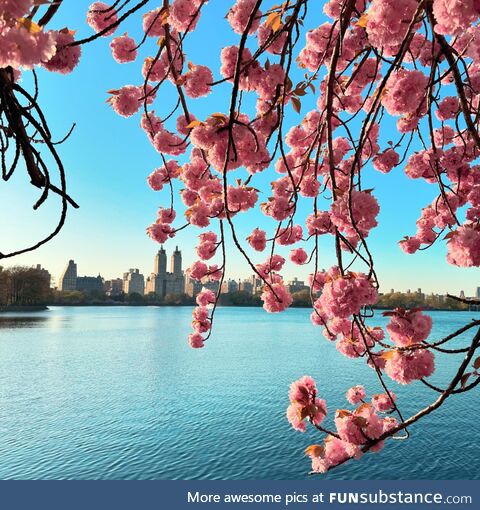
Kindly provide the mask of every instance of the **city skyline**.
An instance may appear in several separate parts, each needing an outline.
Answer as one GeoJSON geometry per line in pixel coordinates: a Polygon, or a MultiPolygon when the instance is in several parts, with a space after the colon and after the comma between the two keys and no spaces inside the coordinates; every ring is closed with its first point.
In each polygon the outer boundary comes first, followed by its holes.
{"type": "MultiPolygon", "coordinates": [[[[153,256],[153,272],[143,271],[136,267],[130,268],[119,275],[109,278],[102,276],[100,270],[96,276],[77,276],[78,265],[73,258],[69,260],[66,266],[57,279],[54,274],[41,264],[33,264],[32,267],[40,268],[51,275],[51,286],[63,290],[79,290],[90,291],[94,289],[99,289],[99,281],[102,280],[102,289],[108,293],[106,285],[115,286],[115,282],[120,282],[125,282],[128,275],[139,275],[143,282],[144,295],[153,292],[163,298],[168,294],[181,294],[180,289],[186,289],[187,284],[194,290],[186,293],[190,295],[196,295],[204,284],[196,282],[189,278],[186,282],[186,274],[183,268],[182,252],[177,245],[171,255],[170,272],[167,272],[167,263],[168,253],[162,244],[159,249],[153,256]],[[75,278],[80,281],[80,286],[72,287],[71,280],[67,284],[67,288],[61,289],[62,283],[66,276],[68,281],[68,271],[75,265],[75,278]],[[184,280],[180,283],[167,283],[171,277],[177,277],[181,275],[184,280]],[[152,278],[160,275],[163,279],[152,278]],[[162,282],[159,288],[158,281],[162,282]]],[[[456,290],[448,289],[438,292],[420,287],[391,288],[385,287],[380,287],[379,291],[384,294],[395,292],[406,293],[418,293],[440,295],[452,294],[461,297],[471,297],[480,298],[480,286],[473,284],[473,288],[464,288],[456,290]]],[[[229,288],[233,283],[238,287],[227,292],[233,292],[237,290],[242,290],[241,285],[254,279],[259,280],[255,275],[250,274],[249,276],[226,275],[223,284],[229,288]]],[[[291,286],[300,285],[300,287],[308,287],[307,278],[302,279],[297,276],[283,279],[291,286]]],[[[123,284],[121,289],[125,291],[123,284]]]]}

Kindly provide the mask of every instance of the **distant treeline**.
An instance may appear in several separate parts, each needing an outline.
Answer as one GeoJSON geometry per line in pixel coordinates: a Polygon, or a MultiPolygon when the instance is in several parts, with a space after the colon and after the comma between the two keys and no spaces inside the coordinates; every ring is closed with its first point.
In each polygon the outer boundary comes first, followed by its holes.
{"type": "MultiPolygon", "coordinates": [[[[128,295],[122,294],[110,297],[103,294],[95,293],[87,294],[79,291],[65,292],[53,291],[50,304],[55,305],[111,305],[120,304],[142,306],[154,305],[163,306],[190,306],[195,305],[195,299],[185,294],[181,295],[168,295],[162,298],[153,293],[143,296],[136,293],[128,295]]],[[[468,305],[449,298],[433,295],[427,296],[415,293],[406,294],[400,293],[380,295],[379,301],[375,308],[380,309],[391,309],[399,307],[406,308],[420,308],[434,310],[454,310],[459,311],[468,309],[468,305]]],[[[220,306],[243,306],[248,307],[263,306],[259,295],[252,295],[243,291],[221,294],[219,302],[220,306]]],[[[303,308],[311,308],[310,290],[304,290],[292,294],[293,300],[292,307],[303,308]]]]}
{"type": "MultiPolygon", "coordinates": [[[[161,306],[195,306],[195,299],[185,294],[179,295],[168,295],[163,298],[154,293],[143,295],[137,293],[108,296],[104,292],[94,291],[90,292],[74,291],[63,292],[49,288],[49,280],[45,275],[44,270],[22,266],[15,266],[7,269],[0,268],[0,308],[48,305],[77,306],[100,305],[110,306],[117,305],[146,306],[154,305],[161,306]]],[[[397,292],[395,293],[381,294],[376,308],[380,309],[407,308],[420,308],[434,310],[468,310],[468,305],[444,296],[397,292]]],[[[224,306],[263,306],[259,295],[252,295],[243,291],[221,294],[219,305],[224,306]]],[[[306,289],[292,294],[293,300],[292,307],[311,307],[310,291],[306,289]]]]}
{"type": "Polygon", "coordinates": [[[113,305],[149,306],[158,305],[170,306],[195,305],[195,299],[185,294],[179,295],[168,295],[163,298],[154,293],[143,295],[136,293],[127,294],[123,293],[111,296],[105,294],[97,291],[88,292],[80,291],[64,291],[52,290],[50,299],[48,304],[58,306],[66,306],[103,305],[113,305]]]}
{"type": "Polygon", "coordinates": [[[394,293],[382,294],[375,308],[387,309],[402,308],[409,308],[407,309],[418,308],[436,310],[448,310],[457,311],[468,310],[469,306],[466,304],[445,296],[433,295],[427,295],[419,293],[404,293],[396,292],[394,293]]]}
{"type": "Polygon", "coordinates": [[[6,269],[0,266],[0,307],[8,307],[29,306],[44,305],[48,302],[51,292],[49,279],[42,270],[23,266],[14,266],[6,269]]]}
{"type": "MultiPolygon", "coordinates": [[[[82,305],[114,305],[151,306],[192,306],[196,304],[195,298],[185,294],[177,295],[168,294],[163,298],[153,292],[146,295],[141,295],[137,293],[127,294],[122,293],[114,296],[108,296],[102,293],[95,291],[89,293],[78,291],[72,291],[64,292],[52,290],[50,299],[48,304],[61,306],[82,305]]],[[[233,293],[222,294],[220,300],[220,305],[227,306],[262,306],[260,296],[253,296],[245,292],[241,291],[233,293]]]]}

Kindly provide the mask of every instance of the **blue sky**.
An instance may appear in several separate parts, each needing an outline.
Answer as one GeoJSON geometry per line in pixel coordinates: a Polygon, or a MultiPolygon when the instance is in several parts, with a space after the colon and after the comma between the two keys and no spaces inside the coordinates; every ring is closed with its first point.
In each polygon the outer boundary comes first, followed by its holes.
{"type": "MultiPolygon", "coordinates": [[[[147,275],[153,270],[153,258],[158,246],[145,235],[145,228],[154,220],[157,206],[168,205],[168,194],[152,192],[146,184],[146,176],[162,162],[139,127],[139,116],[126,119],[117,116],[106,102],[107,90],[129,84],[139,85],[142,81],[140,70],[142,59],[155,51],[155,40],[143,48],[137,62],[120,66],[113,61],[108,44],[111,38],[104,38],[83,47],[81,63],[71,75],[65,76],[39,71],[41,103],[54,133],[61,139],[74,121],[77,126],[71,138],[59,149],[67,170],[69,191],[81,207],[77,210],[70,209],[65,227],[58,237],[35,252],[4,261],[5,265],[43,263],[57,280],[68,259],[75,258],[80,274],[95,275],[99,273],[106,278],[118,277],[130,267],[137,267],[147,275]]],[[[405,235],[413,235],[419,212],[435,197],[435,186],[407,179],[400,166],[386,176],[367,168],[365,178],[380,203],[379,226],[370,233],[369,242],[375,257],[382,290],[393,288],[401,290],[421,288],[429,292],[464,291],[470,295],[480,283],[480,271],[476,269],[458,269],[447,264],[445,242],[440,242],[435,248],[410,256],[403,254],[396,243],[405,235]]],[[[36,213],[31,207],[38,197],[38,191],[32,188],[25,173],[18,171],[13,178],[0,186],[0,209],[4,219],[0,232],[0,250],[4,252],[19,248],[46,233],[57,217],[61,203],[54,197],[36,213]]],[[[211,66],[215,77],[219,77],[219,52],[221,48],[238,42],[238,36],[232,32],[224,17],[230,3],[219,0],[210,0],[194,35],[186,47],[188,61],[211,66]]],[[[89,36],[91,32],[84,20],[90,2],[65,0],[52,27],[77,29],[77,37],[89,36]]],[[[194,114],[201,119],[213,112],[228,110],[228,85],[224,85],[206,98],[190,103],[194,114]]],[[[166,245],[169,254],[177,244],[182,248],[185,266],[194,261],[194,249],[198,229],[186,229],[166,245]]],[[[235,217],[240,239],[245,239],[256,224],[272,229],[273,223],[255,211],[235,217]]],[[[244,277],[251,273],[241,256],[231,249],[227,264],[227,277],[244,277]]],[[[155,110],[164,113],[176,100],[173,88],[168,83],[156,99],[155,110]]],[[[320,242],[320,266],[327,268],[335,261],[330,237],[320,242]]],[[[138,40],[141,19],[137,16],[119,30],[119,34],[127,31],[138,40]]],[[[279,176],[270,169],[254,179],[253,185],[261,188],[279,176]]],[[[286,266],[285,276],[305,278],[312,268],[286,266]]],[[[307,26],[317,26],[324,21],[318,12],[311,12],[307,26]]],[[[314,98],[305,98],[303,112],[313,108],[314,98]]],[[[308,202],[299,210],[299,220],[305,217],[310,206],[308,202]]],[[[301,117],[293,113],[286,119],[291,123],[298,123],[301,117]]],[[[383,144],[395,134],[393,128],[384,133],[383,144]]],[[[264,255],[253,255],[255,263],[264,261],[264,255]]],[[[151,1],[152,8],[159,3],[151,1]]]]}

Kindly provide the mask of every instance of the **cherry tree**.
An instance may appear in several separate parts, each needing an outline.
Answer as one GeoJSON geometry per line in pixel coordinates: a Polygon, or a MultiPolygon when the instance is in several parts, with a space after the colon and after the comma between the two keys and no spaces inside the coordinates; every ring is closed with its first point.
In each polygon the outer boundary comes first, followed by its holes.
{"type": "Polygon", "coordinates": [[[238,0],[225,6],[226,20],[208,19],[209,23],[227,22],[238,37],[237,43],[219,50],[217,69],[188,59],[186,43],[195,40],[195,30],[207,0],[117,1],[110,5],[95,1],[85,16],[94,33],[78,41],[70,28],[50,29],[59,8],[68,8],[68,2],[0,1],[0,95],[2,175],[6,181],[17,169],[26,169],[33,185],[43,190],[35,208],[53,192],[61,196],[63,205],[60,221],[50,236],[34,245],[3,257],[34,249],[56,235],[64,223],[68,205],[77,206],[67,192],[63,165],[45,116],[37,100],[37,89],[29,93],[21,84],[21,75],[41,66],[50,72],[69,73],[78,65],[82,45],[108,36],[113,59],[120,64],[133,63],[132,83],[109,92],[108,104],[122,117],[138,116],[143,131],[160,157],[158,167],[148,176],[148,184],[166,199],[146,233],[161,244],[185,229],[199,228],[196,262],[187,270],[190,278],[203,282],[218,282],[218,293],[205,288],[197,295],[189,343],[194,348],[203,348],[210,339],[229,252],[236,249],[263,284],[262,303],[268,313],[282,312],[293,302],[281,274],[286,264],[310,266],[311,320],[344,357],[363,359],[378,377],[381,393],[368,396],[362,384],[345,390],[350,409],[336,409],[331,426],[327,427],[327,403],[313,378],[306,375],[291,384],[287,417],[294,430],[318,429],[320,442],[305,449],[315,472],[324,472],[368,452],[379,452],[387,439],[407,439],[409,427],[456,395],[472,390],[480,383],[480,359],[475,354],[480,344],[480,320],[474,320],[443,338],[431,338],[432,318],[418,309],[389,311],[387,328],[373,326],[380,282],[375,269],[375,253],[369,248],[368,235],[376,226],[380,207],[373,190],[364,188],[365,175],[388,173],[397,167],[410,178],[427,182],[438,196],[421,210],[416,226],[405,225],[407,235],[398,244],[408,255],[443,242],[448,263],[461,267],[480,267],[480,166],[475,164],[480,154],[479,122],[480,118],[480,2],[476,0],[287,0],[279,6],[265,0],[238,0]],[[435,398],[410,417],[403,416],[393,385],[423,384],[432,390],[435,398]],[[245,240],[238,235],[238,217],[252,209],[269,218],[274,226],[269,233],[257,226],[245,240]],[[435,369],[437,356],[456,356],[456,372],[442,388],[428,381],[435,369]],[[228,90],[208,117],[195,117],[196,100],[212,93],[218,86],[228,90]],[[320,271],[319,238],[329,238],[337,264],[326,271],[320,271]],[[118,28],[128,17],[136,18],[144,36],[136,40],[118,28]],[[48,150],[60,175],[60,186],[54,185],[43,153],[48,150]],[[325,22],[310,27],[308,12],[323,7],[325,22]],[[299,205],[311,207],[306,221],[299,220],[299,205]],[[136,65],[140,48],[148,47],[151,55],[136,65]],[[284,246],[292,247],[288,262],[277,251],[284,246]],[[161,95],[163,87],[173,87],[175,98],[169,105],[172,95],[161,95]],[[316,104],[312,110],[303,112],[306,96],[316,104]],[[270,186],[265,188],[261,174],[274,176],[270,186]],[[265,253],[264,263],[253,263],[254,254],[265,253]],[[269,198],[260,204],[259,191],[269,198]]]}

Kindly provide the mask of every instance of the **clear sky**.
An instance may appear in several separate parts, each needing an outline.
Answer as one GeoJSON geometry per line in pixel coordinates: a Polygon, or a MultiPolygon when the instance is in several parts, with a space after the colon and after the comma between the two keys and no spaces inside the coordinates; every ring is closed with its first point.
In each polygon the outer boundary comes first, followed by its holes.
{"type": "MultiPolygon", "coordinates": [[[[153,271],[153,258],[158,246],[146,236],[145,229],[154,219],[158,205],[168,206],[168,195],[149,190],[145,179],[154,168],[161,165],[161,160],[139,127],[139,115],[126,120],[116,115],[106,103],[107,90],[129,84],[139,85],[142,81],[140,70],[142,59],[155,51],[155,41],[143,49],[137,62],[120,66],[113,61],[108,44],[109,37],[83,47],[81,63],[71,75],[65,76],[39,71],[40,100],[52,130],[61,139],[74,121],[77,125],[72,137],[59,148],[67,171],[69,192],[81,206],[78,210],[70,209],[65,227],[58,237],[37,251],[4,261],[4,265],[42,263],[57,280],[70,257],[77,262],[80,275],[101,275],[107,278],[118,277],[130,267],[138,267],[145,275],[153,271]]],[[[473,294],[480,281],[480,269],[458,269],[447,264],[445,242],[441,241],[432,249],[410,256],[400,251],[397,242],[405,235],[413,235],[420,210],[435,197],[435,186],[407,179],[400,166],[386,176],[368,169],[365,178],[380,203],[379,226],[370,233],[369,242],[375,257],[382,290],[393,288],[401,290],[421,288],[425,291],[473,294]]],[[[40,193],[30,186],[25,172],[19,170],[8,183],[0,183],[0,209],[3,220],[0,230],[0,251],[5,252],[20,248],[47,233],[57,219],[60,201],[52,197],[37,213],[31,210],[40,193]]],[[[222,0],[209,0],[192,40],[186,46],[188,61],[211,66],[216,78],[220,76],[219,52],[221,48],[238,42],[238,36],[232,32],[224,17],[230,3],[222,0]]],[[[52,27],[77,29],[77,38],[92,34],[84,19],[90,1],[65,0],[52,27]]],[[[192,112],[201,119],[216,111],[228,112],[228,84],[204,99],[192,102],[192,112]]],[[[182,250],[185,267],[195,259],[193,250],[199,230],[192,228],[181,232],[165,246],[169,255],[177,244],[182,250]]],[[[235,217],[240,239],[244,239],[256,225],[272,228],[273,223],[256,211],[235,217]]],[[[231,250],[227,265],[227,277],[247,277],[251,272],[239,254],[231,250]]],[[[163,113],[177,100],[169,83],[156,100],[155,109],[163,113]]],[[[321,241],[320,266],[327,268],[334,262],[331,239],[321,241]]],[[[290,265],[284,273],[287,280],[295,275],[303,280],[312,269],[290,265]]],[[[252,182],[254,186],[261,187],[279,176],[270,168],[252,182]]],[[[137,16],[118,32],[127,32],[138,39],[141,19],[137,16]]],[[[311,12],[307,26],[317,26],[324,21],[318,12],[311,12]]],[[[304,218],[310,206],[309,202],[300,209],[298,220],[304,218]]],[[[314,99],[305,99],[303,112],[313,108],[314,99]]],[[[395,133],[387,131],[384,135],[382,147],[395,133]]],[[[289,122],[299,122],[301,116],[290,114],[289,122]]],[[[255,262],[262,262],[267,255],[253,256],[255,262]]],[[[159,3],[152,1],[151,9],[159,3]]]]}

